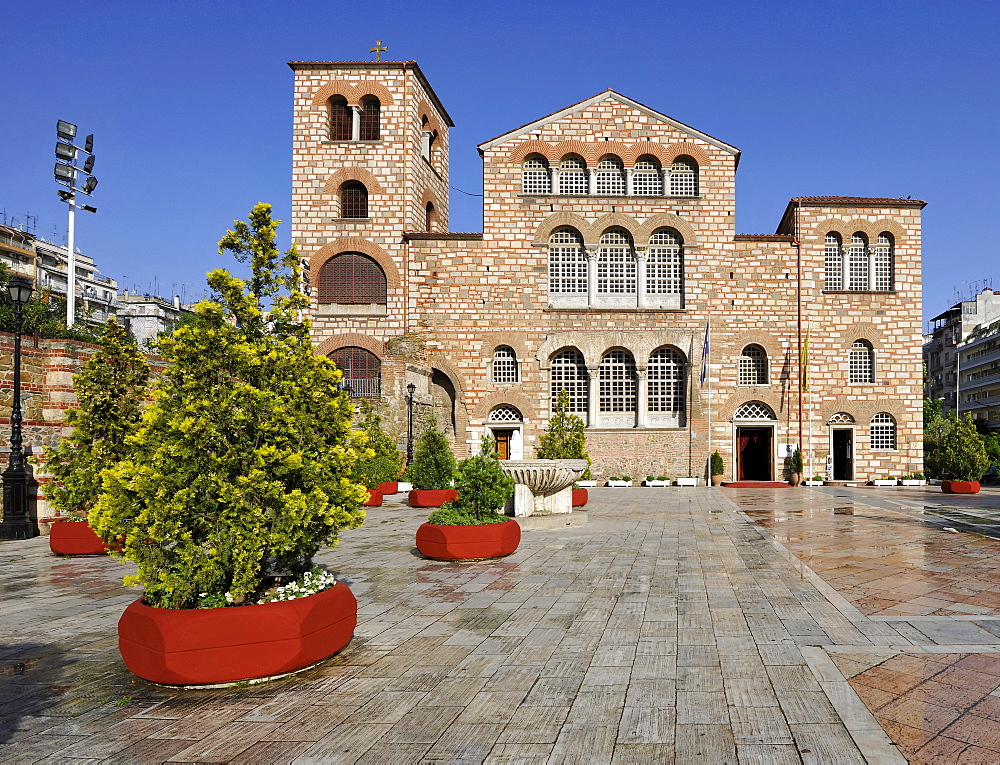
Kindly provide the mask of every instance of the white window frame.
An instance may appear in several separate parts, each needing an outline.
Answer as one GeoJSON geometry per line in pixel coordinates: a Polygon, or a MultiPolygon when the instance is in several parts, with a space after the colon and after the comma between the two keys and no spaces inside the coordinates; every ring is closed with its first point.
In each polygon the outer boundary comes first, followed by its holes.
{"type": "Polygon", "coordinates": [[[769,384],[769,372],[768,355],[765,349],[758,344],[749,344],[741,350],[738,368],[738,386],[761,386],[769,384]]]}
{"type": "Polygon", "coordinates": [[[852,345],[849,351],[848,367],[849,375],[849,384],[870,385],[875,384],[875,359],[873,345],[864,339],[857,339],[852,345]]]}
{"type": "Polygon", "coordinates": [[[885,412],[880,412],[873,417],[870,423],[870,437],[869,446],[872,451],[894,451],[898,450],[897,439],[897,430],[895,418],[885,412]]]}

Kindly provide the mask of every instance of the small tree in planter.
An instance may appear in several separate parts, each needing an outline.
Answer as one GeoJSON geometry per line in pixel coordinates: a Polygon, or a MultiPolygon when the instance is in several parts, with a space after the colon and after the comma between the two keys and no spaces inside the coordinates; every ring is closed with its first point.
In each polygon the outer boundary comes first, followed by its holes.
{"type": "Polygon", "coordinates": [[[436,422],[432,420],[415,445],[413,458],[405,474],[414,487],[408,496],[409,503],[416,507],[439,507],[445,502],[455,499],[456,493],[452,486],[455,477],[456,463],[447,439],[436,427],[436,422]]]}
{"type": "Polygon", "coordinates": [[[540,437],[536,451],[537,459],[566,459],[587,460],[588,468],[580,478],[588,481],[591,477],[589,466],[591,461],[586,449],[585,424],[579,416],[568,412],[570,403],[568,391],[561,389],[558,394],[551,418],[545,432],[540,437]]]}
{"type": "Polygon", "coordinates": [[[351,479],[364,439],[351,428],[352,409],[348,396],[337,388],[342,376],[331,361],[314,353],[307,326],[295,317],[308,304],[300,289],[301,272],[296,251],[278,252],[269,205],[260,204],[220,241],[220,251],[230,251],[250,266],[251,278],[245,281],[222,270],[211,271],[207,280],[217,295],[195,307],[196,319],[159,343],[167,365],[139,431],[130,441],[131,455],[104,474],[103,492],[90,517],[104,539],[126,536],[121,551],[113,554],[136,563],[138,572],[125,583],[144,586],[145,600],[131,604],[119,624],[120,647],[127,666],[145,679],[172,684],[209,684],[285,673],[324,659],[348,643],[356,623],[356,601],[348,588],[312,566],[312,557],[322,546],[336,543],[338,531],[363,523],[366,489],[351,479]],[[324,632],[324,640],[304,641],[303,625],[324,632]],[[265,645],[250,640],[254,630],[266,631],[273,624],[265,645]],[[293,602],[266,601],[314,593],[293,602]],[[266,602],[246,609],[222,607],[266,602]]]}
{"type": "Polygon", "coordinates": [[[483,440],[479,454],[463,461],[458,469],[455,484],[459,497],[430,514],[427,523],[419,528],[416,537],[417,548],[428,557],[448,560],[490,558],[513,553],[520,541],[520,525],[502,514],[502,510],[514,490],[514,480],[505,474],[499,463],[494,440],[488,437],[483,440]]]}
{"type": "Polygon", "coordinates": [[[790,482],[792,486],[798,486],[801,480],[803,469],[803,461],[801,451],[797,446],[789,459],[790,482]]]}
{"type": "Polygon", "coordinates": [[[402,460],[394,442],[381,426],[381,418],[371,403],[362,399],[359,405],[360,420],[359,428],[367,437],[367,449],[365,455],[356,464],[354,479],[368,488],[372,498],[370,504],[381,504],[381,495],[387,493],[394,494],[396,490],[396,482],[402,467],[402,460]]]}
{"type": "Polygon", "coordinates": [[[129,454],[127,439],[139,429],[149,377],[149,368],[132,335],[112,317],[108,320],[101,338],[101,347],[73,379],[80,406],[66,410],[65,423],[75,426],[73,432],[57,446],[45,448],[46,470],[52,477],[45,490],[50,505],[67,516],[60,520],[83,522],[74,527],[57,524],[52,527],[49,540],[51,549],[58,554],[104,554],[105,544],[90,528],[86,521],[101,492],[101,473],[117,464],[129,454]]]}
{"type": "Polygon", "coordinates": [[[941,463],[942,475],[949,478],[942,483],[942,490],[947,493],[977,493],[980,487],[979,481],[989,466],[989,459],[982,441],[979,436],[971,416],[967,414],[964,418],[957,418],[952,429],[944,435],[941,445],[941,463]]]}
{"type": "Polygon", "coordinates": [[[724,473],[724,465],[722,456],[718,451],[714,451],[711,456],[710,467],[711,482],[713,486],[719,486],[722,482],[722,476],[724,473]]]}

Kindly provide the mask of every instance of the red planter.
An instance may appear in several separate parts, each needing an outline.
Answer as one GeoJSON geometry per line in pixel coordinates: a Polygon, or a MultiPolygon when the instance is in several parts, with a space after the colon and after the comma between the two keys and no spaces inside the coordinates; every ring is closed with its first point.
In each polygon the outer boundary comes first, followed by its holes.
{"type": "Polygon", "coordinates": [[[382,505],[383,499],[383,495],[377,490],[368,490],[369,498],[364,506],[369,507],[377,507],[382,505]]]}
{"type": "Polygon", "coordinates": [[[951,494],[976,494],[980,492],[980,483],[976,481],[953,481],[943,480],[941,486],[943,492],[951,494]]]}
{"type": "Polygon", "coordinates": [[[51,525],[49,537],[50,550],[57,555],[104,555],[108,553],[108,548],[103,541],[91,528],[87,522],[57,521],[51,525]]]}
{"type": "Polygon", "coordinates": [[[572,489],[572,507],[584,507],[588,502],[589,498],[588,489],[572,489]]]}
{"type": "Polygon", "coordinates": [[[378,484],[375,490],[379,493],[385,495],[390,495],[398,493],[399,490],[398,485],[398,481],[392,481],[390,482],[385,482],[378,484]]]}
{"type": "Polygon", "coordinates": [[[457,499],[457,493],[454,489],[438,490],[423,490],[413,489],[408,494],[408,503],[413,507],[439,507],[448,501],[457,499]]]}
{"type": "Polygon", "coordinates": [[[471,560],[500,557],[513,553],[518,547],[521,536],[520,526],[514,519],[503,523],[464,526],[442,525],[424,523],[418,529],[416,535],[416,544],[419,551],[426,557],[442,560],[471,560]]]}
{"type": "Polygon", "coordinates": [[[312,665],[338,652],[350,641],[357,623],[357,602],[349,587],[340,583],[317,594],[294,600],[255,605],[208,609],[166,609],[147,606],[140,598],[126,609],[118,623],[119,649],[127,668],[141,678],[164,685],[207,685],[283,675],[312,665]]]}

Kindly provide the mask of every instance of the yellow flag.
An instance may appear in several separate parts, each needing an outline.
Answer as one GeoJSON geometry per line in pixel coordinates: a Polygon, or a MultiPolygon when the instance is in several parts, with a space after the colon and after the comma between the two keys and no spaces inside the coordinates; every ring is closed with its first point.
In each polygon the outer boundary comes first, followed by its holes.
{"type": "Polygon", "coordinates": [[[808,325],[806,335],[802,349],[801,356],[802,373],[801,384],[803,391],[808,391],[809,381],[809,367],[808,363],[809,347],[809,340],[810,328],[808,325]]]}

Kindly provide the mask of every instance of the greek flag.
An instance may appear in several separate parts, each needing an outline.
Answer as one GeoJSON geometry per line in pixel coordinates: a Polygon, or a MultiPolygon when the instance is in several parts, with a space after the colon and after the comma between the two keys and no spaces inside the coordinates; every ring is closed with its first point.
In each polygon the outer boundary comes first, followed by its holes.
{"type": "Polygon", "coordinates": [[[710,318],[706,324],[706,331],[704,340],[702,366],[700,380],[700,384],[704,385],[707,378],[710,347],[709,335],[710,329],[710,318]]]}

